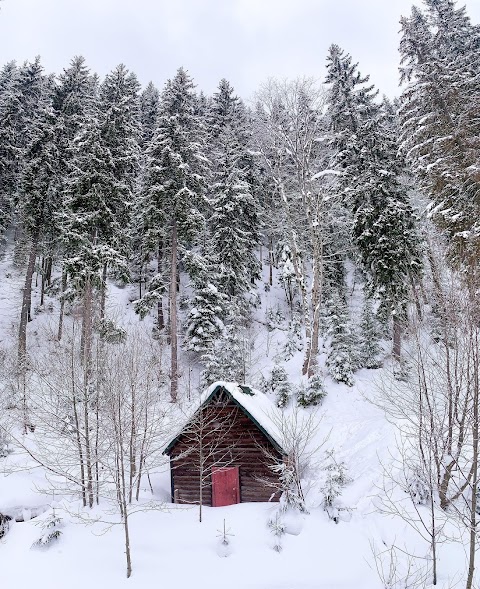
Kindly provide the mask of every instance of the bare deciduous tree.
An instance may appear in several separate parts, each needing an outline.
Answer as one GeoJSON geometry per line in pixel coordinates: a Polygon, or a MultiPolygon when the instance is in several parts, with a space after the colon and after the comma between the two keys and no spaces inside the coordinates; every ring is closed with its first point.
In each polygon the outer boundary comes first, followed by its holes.
{"type": "MultiPolygon", "coordinates": [[[[432,548],[434,565],[433,578],[436,582],[436,546],[439,530],[438,520],[447,514],[451,517],[455,514],[469,534],[467,589],[472,589],[477,543],[477,512],[479,428],[479,334],[480,326],[475,273],[468,277],[448,269],[430,249],[431,280],[433,316],[428,311],[414,314],[410,321],[411,345],[407,355],[410,370],[405,380],[385,379],[380,386],[380,404],[396,426],[400,434],[403,460],[410,468],[413,463],[422,474],[430,493],[428,518],[424,518],[417,508],[417,517],[406,513],[402,516],[426,537],[432,548]],[[437,513],[434,500],[438,495],[438,506],[444,512],[437,513]]],[[[395,504],[389,500],[390,509],[395,504]]],[[[398,502],[395,507],[398,513],[398,502]]]]}
{"type": "Polygon", "coordinates": [[[212,401],[205,406],[200,406],[182,429],[181,438],[181,443],[184,448],[174,460],[172,465],[173,469],[187,465],[197,481],[199,500],[199,522],[202,522],[202,509],[204,502],[204,490],[211,485],[213,471],[217,468],[226,468],[239,458],[232,432],[236,419],[239,414],[239,409],[229,407],[226,412],[221,411],[224,407],[223,400],[219,398],[212,401]]]}
{"type": "Polygon", "coordinates": [[[282,83],[272,80],[261,89],[257,96],[256,142],[276,191],[279,205],[283,211],[289,243],[289,251],[301,302],[306,341],[306,350],[303,367],[303,374],[313,375],[315,370],[320,324],[320,310],[322,302],[327,246],[329,238],[326,228],[331,203],[327,206],[327,197],[329,170],[318,171],[327,167],[325,150],[321,149],[321,137],[325,127],[322,112],[325,102],[325,93],[310,79],[299,79],[291,83],[282,83]],[[310,256],[310,268],[307,261],[306,253],[310,256]],[[307,277],[310,270],[311,280],[307,277]]]}

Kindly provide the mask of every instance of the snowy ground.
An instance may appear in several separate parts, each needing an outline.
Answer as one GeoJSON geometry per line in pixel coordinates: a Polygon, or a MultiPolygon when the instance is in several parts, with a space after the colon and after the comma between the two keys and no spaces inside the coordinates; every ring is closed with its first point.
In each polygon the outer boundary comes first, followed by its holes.
{"type": "MultiPolygon", "coordinates": [[[[372,509],[369,495],[375,492],[374,485],[380,475],[376,454],[381,442],[385,442],[389,435],[388,426],[375,408],[365,403],[357,392],[344,390],[332,393],[328,404],[338,408],[338,412],[325,409],[321,434],[332,431],[326,445],[337,449],[339,459],[346,460],[351,467],[348,472],[355,480],[345,494],[343,503],[352,509],[349,522],[333,523],[319,507],[311,509],[311,513],[303,517],[303,529],[298,536],[286,534],[282,540],[283,550],[279,554],[272,549],[273,537],[266,523],[277,507],[273,504],[243,504],[222,508],[204,508],[203,523],[198,523],[198,508],[188,508],[158,503],[159,510],[136,513],[131,518],[132,551],[134,572],[130,580],[125,580],[122,527],[99,523],[87,525],[61,508],[57,509],[65,524],[60,542],[47,551],[31,550],[30,546],[41,534],[37,522],[51,512],[25,523],[16,523],[0,544],[0,560],[2,564],[2,579],[6,587],[28,588],[35,578],[35,586],[44,589],[64,588],[67,577],[69,588],[100,587],[120,587],[124,583],[132,587],[143,587],[157,579],[176,583],[178,587],[285,589],[324,589],[344,588],[373,589],[380,587],[371,568],[370,539],[379,533],[367,512],[372,509]],[[233,535],[231,541],[232,554],[226,559],[217,555],[218,531],[223,528],[223,519],[233,535]]],[[[15,474],[1,481],[0,502],[6,507],[22,504],[33,507],[50,503],[52,499],[35,493],[35,486],[42,488],[42,470],[15,474]]],[[[157,480],[156,489],[160,495],[168,495],[168,477],[164,476],[157,480]]],[[[82,512],[83,517],[109,519],[113,516],[97,508],[93,513],[82,512]]],[[[71,513],[78,509],[77,505],[64,503],[71,513]]]]}
{"type": "MultiPolygon", "coordinates": [[[[337,589],[380,589],[385,586],[376,571],[371,547],[381,553],[394,542],[422,556],[427,555],[427,544],[402,520],[381,515],[376,508],[395,448],[395,429],[385,418],[381,410],[367,400],[375,397],[376,384],[383,372],[363,370],[356,375],[356,385],[351,388],[326,380],[328,396],[316,415],[320,421],[316,443],[323,444],[319,464],[321,468],[324,450],[335,449],[336,460],[345,462],[351,482],[344,491],[341,500],[346,509],[339,524],[334,524],[322,508],[319,488],[322,470],[315,470],[309,499],[310,513],[302,517],[304,526],[299,535],[286,534],[282,541],[283,549],[279,554],[272,549],[273,539],[266,522],[277,507],[273,504],[243,504],[221,508],[204,508],[203,522],[199,524],[197,508],[169,505],[169,472],[157,475],[153,480],[155,509],[140,510],[131,517],[131,537],[133,572],[131,579],[126,580],[122,527],[106,523],[120,521],[105,502],[91,512],[83,511],[67,498],[55,497],[56,510],[64,524],[60,541],[46,551],[32,550],[31,545],[41,535],[39,522],[50,514],[53,498],[40,492],[45,486],[45,472],[25,462],[25,469],[11,473],[12,466],[20,461],[17,453],[0,460],[0,513],[18,506],[46,512],[30,521],[15,523],[0,543],[1,587],[16,589],[65,589],[173,586],[180,588],[337,589]],[[218,534],[224,521],[231,534],[231,554],[226,558],[218,556],[218,534]]],[[[12,266],[11,251],[0,263],[0,274],[5,277],[0,284],[0,341],[7,348],[14,341],[23,276],[12,266]]],[[[465,556],[461,544],[448,544],[440,548],[440,588],[449,588],[448,579],[459,581],[464,575],[465,556]]],[[[258,327],[254,344],[259,372],[266,378],[276,352],[282,345],[282,333],[270,335],[258,327]]],[[[131,324],[137,323],[129,302],[134,289],[112,287],[110,291],[110,311],[131,324]]],[[[45,326],[56,324],[56,308],[40,314],[29,324],[30,345],[40,349],[48,331],[45,326]]],[[[273,307],[282,299],[281,288],[275,287],[262,295],[262,306],[256,317],[261,321],[268,306],[273,307]]],[[[290,375],[297,375],[302,354],[296,354],[288,364],[290,375]]],[[[142,505],[152,505],[145,489],[142,505]]],[[[428,582],[417,586],[429,587],[428,582]]]]}

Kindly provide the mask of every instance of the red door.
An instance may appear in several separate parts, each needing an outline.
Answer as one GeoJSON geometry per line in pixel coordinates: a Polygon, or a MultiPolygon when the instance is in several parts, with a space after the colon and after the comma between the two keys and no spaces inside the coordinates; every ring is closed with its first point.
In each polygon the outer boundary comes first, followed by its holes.
{"type": "Polygon", "coordinates": [[[214,468],[212,472],[212,507],[225,506],[240,503],[239,467],[226,467],[224,468],[214,468]]]}

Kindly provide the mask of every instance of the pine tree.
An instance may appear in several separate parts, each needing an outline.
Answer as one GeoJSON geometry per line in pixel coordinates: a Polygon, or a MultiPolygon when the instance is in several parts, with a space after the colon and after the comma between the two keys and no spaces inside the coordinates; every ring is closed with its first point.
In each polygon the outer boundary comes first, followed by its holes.
{"type": "Polygon", "coordinates": [[[18,179],[19,164],[21,159],[18,152],[19,121],[21,98],[21,93],[19,77],[19,69],[14,62],[9,62],[0,73],[0,234],[3,234],[11,219],[13,199],[18,179]]]}
{"type": "Polygon", "coordinates": [[[334,451],[332,450],[326,453],[330,460],[324,469],[327,474],[325,482],[321,490],[324,496],[323,502],[323,506],[329,517],[333,521],[338,524],[340,520],[339,514],[340,510],[338,499],[342,493],[345,486],[353,481],[348,475],[346,466],[344,462],[338,462],[335,457],[334,451]]]}
{"type": "MultiPolygon", "coordinates": [[[[38,58],[34,63],[25,65],[22,69],[21,74],[23,117],[26,122],[24,142],[28,141],[24,148],[20,147],[22,158],[21,174],[16,205],[16,214],[29,241],[29,250],[19,327],[18,360],[23,380],[25,376],[27,354],[27,323],[30,317],[32,278],[36,259],[42,239],[55,234],[57,225],[55,214],[59,207],[56,195],[58,153],[55,136],[55,120],[52,104],[52,80],[45,76],[38,58]]],[[[26,415],[24,426],[27,427],[26,415]]],[[[25,382],[21,385],[24,390],[25,382]]]]}
{"type": "Polygon", "coordinates": [[[203,355],[202,360],[204,367],[202,374],[202,384],[207,386],[216,381],[221,380],[233,382],[245,383],[247,379],[248,363],[248,340],[245,328],[239,320],[234,308],[232,308],[225,318],[225,329],[222,338],[215,339],[210,349],[203,355]]]}
{"type": "Polygon", "coordinates": [[[367,297],[364,302],[360,326],[360,331],[358,357],[360,367],[371,369],[378,368],[382,365],[379,360],[381,349],[379,342],[379,331],[375,315],[373,311],[371,299],[367,297]]]}
{"type": "Polygon", "coordinates": [[[71,168],[70,174],[68,179],[64,210],[61,217],[65,255],[64,263],[71,280],[72,287],[80,296],[84,291],[86,281],[92,282],[97,288],[101,289],[103,268],[106,264],[126,277],[128,272],[124,243],[125,237],[125,227],[122,223],[122,213],[125,214],[126,203],[122,199],[122,193],[118,191],[111,154],[103,139],[99,112],[96,111],[73,142],[71,168]]]}
{"type": "MultiPolygon", "coordinates": [[[[140,159],[140,150],[139,145],[141,129],[140,124],[139,92],[140,86],[135,74],[130,71],[121,63],[106,77],[99,89],[99,116],[102,140],[110,155],[115,189],[114,200],[110,199],[108,206],[115,216],[115,222],[120,228],[113,237],[117,251],[124,258],[128,257],[130,246],[130,236],[128,232],[131,220],[131,212],[133,204],[139,171],[140,159]]],[[[105,306],[106,282],[108,263],[103,268],[101,295],[101,316],[103,319],[105,306]]],[[[121,274],[122,279],[126,277],[121,274]]]]}
{"type": "MultiPolygon", "coordinates": [[[[143,201],[140,194],[135,200],[132,218],[132,249],[133,253],[132,270],[139,283],[139,297],[142,301],[139,309],[144,315],[156,301],[158,305],[158,315],[157,326],[159,330],[163,330],[163,307],[159,298],[154,296],[152,301],[143,298],[142,285],[147,279],[145,274],[152,252],[156,244],[148,244],[144,233],[147,229],[143,222],[143,201]]],[[[141,174],[145,168],[147,156],[146,151],[155,133],[160,105],[160,91],[150,82],[140,95],[140,115],[141,129],[139,145],[141,151],[140,160],[141,174]]],[[[159,256],[158,263],[157,283],[165,280],[158,277],[162,275],[162,261],[161,248],[156,252],[159,256]]],[[[150,293],[155,292],[156,287],[150,289],[150,293]]]]}
{"type": "Polygon", "coordinates": [[[355,182],[350,191],[358,205],[355,210],[353,234],[364,267],[367,273],[367,282],[371,293],[380,296],[382,306],[388,311],[403,316],[405,305],[408,300],[411,280],[419,275],[421,268],[419,237],[417,231],[417,220],[410,204],[406,188],[400,181],[396,142],[393,136],[393,129],[388,128],[386,118],[381,113],[377,118],[364,123],[362,138],[368,145],[367,157],[355,177],[355,182]]]}
{"type": "Polygon", "coordinates": [[[330,339],[327,361],[327,366],[331,376],[336,382],[340,382],[353,387],[353,372],[355,365],[354,351],[355,339],[351,327],[347,306],[342,296],[338,294],[329,301],[329,322],[328,335],[330,339]]]}
{"type": "Polygon", "coordinates": [[[432,200],[431,212],[435,221],[447,234],[451,243],[450,254],[475,268],[477,262],[480,234],[478,202],[480,191],[480,179],[478,173],[478,149],[477,140],[480,130],[480,123],[477,115],[480,90],[477,81],[480,71],[480,30],[471,24],[464,7],[457,8],[452,0],[426,0],[427,14],[414,7],[409,18],[402,18],[401,61],[401,80],[408,83],[403,93],[401,110],[403,147],[410,163],[425,192],[432,200]]]}
{"type": "Polygon", "coordinates": [[[42,536],[35,541],[30,548],[47,549],[55,542],[59,540],[62,534],[61,528],[62,526],[62,518],[57,516],[54,509],[51,515],[48,516],[45,520],[41,521],[42,536]]]}
{"type": "MultiPolygon", "coordinates": [[[[83,57],[77,56],[71,62],[69,67],[60,74],[53,98],[53,105],[56,115],[56,132],[59,155],[58,160],[58,178],[57,191],[59,195],[58,202],[62,204],[57,215],[64,206],[64,197],[68,190],[67,180],[72,166],[72,159],[75,153],[74,144],[74,139],[87,125],[94,112],[97,95],[97,79],[91,75],[83,57]]],[[[58,340],[62,337],[65,294],[67,287],[67,272],[62,268],[62,289],[60,313],[58,329],[58,340]]],[[[42,276],[42,295],[44,290],[44,283],[49,281],[54,250],[58,245],[56,239],[47,250],[46,276],[42,276]]]]}
{"type": "Polygon", "coordinates": [[[204,119],[210,158],[208,212],[208,223],[204,230],[202,253],[204,264],[210,268],[208,279],[194,280],[195,293],[191,304],[192,308],[187,321],[188,346],[190,346],[191,334],[196,333],[199,340],[198,328],[202,327],[202,333],[208,342],[202,343],[205,374],[221,373],[221,369],[212,355],[211,341],[222,334],[223,325],[226,345],[234,351],[231,360],[227,361],[222,379],[226,378],[225,374],[244,374],[244,348],[234,344],[235,336],[243,342],[244,322],[236,315],[240,312],[245,321],[250,313],[246,295],[250,291],[252,278],[258,276],[258,264],[254,252],[258,239],[258,224],[257,211],[248,178],[251,170],[251,162],[248,157],[248,137],[245,110],[239,98],[234,95],[233,89],[226,80],[222,80],[211,101],[197,100],[197,110],[204,119]],[[233,319],[228,325],[229,317],[233,319]]]}
{"type": "Polygon", "coordinates": [[[81,129],[76,135],[73,143],[65,206],[61,221],[64,228],[64,246],[66,250],[66,268],[74,283],[75,291],[83,293],[86,282],[91,282],[103,291],[105,286],[106,269],[111,268],[126,280],[128,273],[128,225],[138,164],[138,106],[137,99],[138,83],[134,75],[129,73],[124,66],[118,66],[104,81],[100,88],[100,99],[97,105],[91,104],[82,116],[83,120],[81,129]]]}
{"type": "Polygon", "coordinates": [[[411,281],[419,275],[421,268],[421,257],[415,217],[405,187],[399,178],[403,170],[397,156],[398,148],[388,109],[373,102],[376,95],[372,86],[365,86],[369,77],[362,77],[350,57],[334,46],[330,51],[327,80],[330,84],[330,107],[331,127],[335,149],[335,165],[340,175],[339,184],[345,202],[353,213],[352,238],[366,275],[370,296],[377,295],[380,299],[385,316],[393,315],[393,353],[395,358],[400,358],[401,324],[404,317],[411,281]]]}
{"type": "Polygon", "coordinates": [[[257,211],[251,185],[248,180],[252,164],[248,157],[248,138],[245,111],[240,99],[234,95],[233,89],[226,80],[222,80],[212,100],[208,119],[212,168],[212,179],[210,204],[212,211],[209,224],[211,235],[211,247],[214,263],[220,264],[220,279],[222,291],[231,297],[242,296],[249,290],[252,276],[258,276],[258,263],[254,254],[254,250],[259,240],[257,211]]]}
{"type": "Polygon", "coordinates": [[[325,82],[328,86],[328,106],[327,115],[332,134],[331,143],[335,153],[335,166],[337,170],[343,172],[340,180],[342,189],[348,193],[349,185],[342,177],[348,176],[348,169],[362,156],[355,140],[361,132],[363,122],[372,118],[379,109],[374,100],[378,93],[374,89],[374,85],[368,85],[369,76],[362,76],[358,69],[358,63],[352,63],[351,55],[347,54],[337,45],[333,44],[330,48],[327,58],[327,74],[325,82]]]}
{"type": "Polygon", "coordinates": [[[140,86],[136,76],[120,63],[105,79],[100,87],[99,100],[100,120],[102,136],[105,146],[109,149],[112,159],[117,190],[122,199],[121,208],[116,208],[117,220],[124,223],[126,228],[128,219],[128,210],[131,206],[139,170],[140,111],[138,94],[140,86]],[[121,213],[123,219],[118,219],[121,213]]]}
{"type": "MultiPolygon", "coordinates": [[[[203,154],[202,135],[196,112],[196,99],[193,82],[184,69],[180,68],[174,79],[168,81],[162,95],[156,131],[147,149],[147,157],[141,195],[143,214],[144,237],[146,246],[150,251],[161,250],[167,246],[170,251],[170,322],[171,364],[171,393],[172,401],[176,401],[178,388],[177,297],[178,260],[183,248],[189,248],[205,223],[201,211],[205,180],[203,175],[206,160],[203,154]]],[[[151,304],[160,299],[165,291],[160,275],[156,276],[147,293],[151,304]]]]}
{"type": "Polygon", "coordinates": [[[11,210],[16,208],[19,204],[17,189],[21,183],[26,154],[42,132],[40,128],[46,124],[45,117],[46,110],[51,109],[51,92],[53,81],[45,76],[38,56],[33,62],[24,64],[19,68],[13,63],[7,64],[3,70],[0,79],[0,184],[2,199],[2,206],[0,222],[0,229],[5,229],[9,222],[11,210]]]}
{"type": "Polygon", "coordinates": [[[314,374],[308,381],[307,386],[301,386],[297,395],[297,404],[302,407],[316,406],[321,404],[327,393],[325,392],[323,377],[318,374],[314,374]]]}
{"type": "Polygon", "coordinates": [[[150,82],[140,95],[140,102],[141,134],[141,139],[140,144],[141,148],[145,148],[151,141],[155,132],[160,104],[160,91],[150,82]]]}
{"type": "Polygon", "coordinates": [[[292,395],[292,387],[289,381],[285,368],[276,365],[272,369],[269,381],[269,387],[274,393],[276,397],[276,403],[278,407],[283,409],[288,406],[292,395]]]}
{"type": "Polygon", "coordinates": [[[210,142],[214,142],[226,128],[236,129],[237,134],[243,135],[245,144],[246,140],[246,125],[243,106],[239,97],[234,94],[234,89],[226,79],[222,79],[219,84],[218,89],[214,94],[208,106],[208,110],[204,108],[206,116],[208,131],[210,142]]]}
{"type": "Polygon", "coordinates": [[[215,262],[220,266],[220,281],[222,289],[228,296],[233,297],[246,294],[250,287],[251,279],[248,269],[253,268],[258,264],[253,253],[258,239],[250,223],[254,215],[255,203],[248,184],[244,179],[244,175],[239,166],[241,157],[240,146],[233,130],[226,128],[221,134],[218,139],[217,147],[213,154],[215,168],[214,175],[215,181],[212,187],[213,196],[211,200],[212,214],[210,219],[211,237],[211,245],[215,262]]]}
{"type": "Polygon", "coordinates": [[[215,341],[222,338],[225,330],[224,320],[226,315],[226,305],[227,297],[219,291],[215,285],[218,281],[218,269],[201,256],[192,254],[185,259],[187,272],[191,276],[194,289],[194,294],[186,321],[185,349],[203,354],[211,351],[215,341]]]}
{"type": "Polygon", "coordinates": [[[96,79],[91,74],[82,56],[75,56],[69,66],[59,76],[53,99],[53,106],[59,117],[59,124],[62,128],[62,138],[64,143],[62,153],[62,161],[69,157],[68,149],[77,133],[82,130],[88,115],[92,112],[96,97],[96,79]]]}
{"type": "Polygon", "coordinates": [[[211,282],[207,282],[202,287],[197,288],[192,304],[187,321],[188,325],[186,336],[186,349],[197,352],[203,352],[210,349],[215,338],[222,336],[224,328],[223,322],[221,318],[224,311],[224,298],[215,285],[211,282]]]}

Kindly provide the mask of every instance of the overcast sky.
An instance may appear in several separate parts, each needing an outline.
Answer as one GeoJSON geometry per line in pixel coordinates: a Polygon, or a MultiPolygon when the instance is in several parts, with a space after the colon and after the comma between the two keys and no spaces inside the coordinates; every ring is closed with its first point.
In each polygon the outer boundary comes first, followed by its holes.
{"type": "MultiPolygon", "coordinates": [[[[362,74],[368,73],[381,92],[393,97],[397,94],[399,25],[399,16],[409,14],[412,0],[38,0],[4,0],[0,5],[0,65],[14,59],[20,62],[40,55],[47,71],[60,72],[74,55],[84,55],[92,70],[103,76],[121,61],[135,72],[144,86],[150,79],[161,88],[180,66],[186,67],[200,89],[212,94],[222,76],[227,78],[243,98],[248,99],[267,77],[291,78],[306,75],[323,80],[326,51],[333,41],[347,50],[360,65],[362,74]]],[[[474,23],[480,22],[480,0],[465,0],[467,10],[474,23]]]]}

